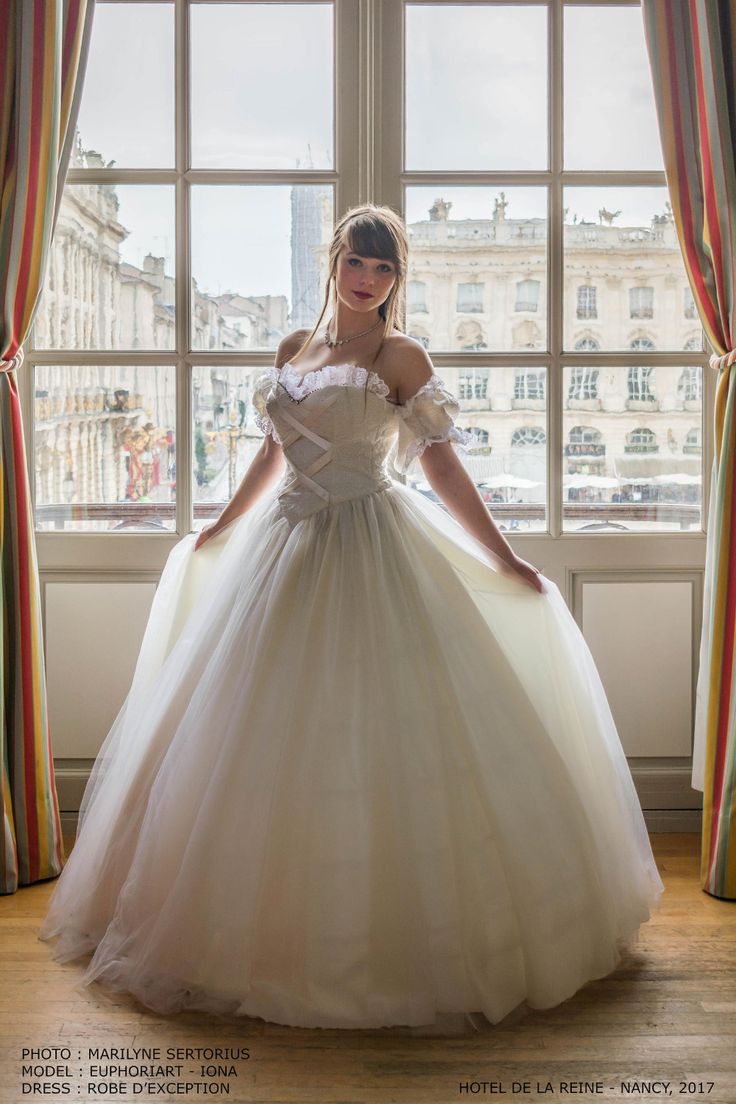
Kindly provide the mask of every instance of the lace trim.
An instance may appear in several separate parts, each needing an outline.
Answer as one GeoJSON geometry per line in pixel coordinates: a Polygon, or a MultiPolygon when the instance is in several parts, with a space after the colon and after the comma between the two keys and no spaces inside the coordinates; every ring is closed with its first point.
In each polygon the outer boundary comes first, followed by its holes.
{"type": "Polygon", "coordinates": [[[433,373],[430,377],[404,404],[397,407],[403,417],[406,417],[412,413],[413,407],[417,399],[424,394],[442,390],[446,391],[446,385],[439,375],[433,373]]]}
{"type": "MultiPolygon", "coordinates": [[[[406,445],[401,471],[405,475],[412,463],[421,456],[430,444],[449,441],[467,452],[474,442],[474,435],[469,430],[462,430],[451,423],[446,430],[432,436],[417,436],[406,445]]],[[[398,410],[404,420],[412,415],[415,404],[422,396],[428,395],[440,406],[444,408],[448,418],[452,422],[453,413],[459,413],[459,405],[454,395],[449,392],[443,379],[438,374],[434,373],[398,410]]]]}
{"type": "Polygon", "coordinates": [[[254,410],[254,422],[261,432],[265,435],[271,435],[278,444],[282,443],[272,422],[271,418],[266,415],[262,415],[256,410],[254,410]]]}
{"type": "MultiPolygon", "coordinates": [[[[309,371],[303,375],[296,371],[291,362],[286,362],[280,371],[274,365],[265,370],[256,381],[253,391],[262,393],[279,383],[295,401],[299,401],[312,392],[331,385],[350,386],[363,386],[368,378],[367,389],[385,398],[390,394],[390,389],[377,373],[354,364],[346,363],[329,365],[309,371]]],[[[281,443],[271,419],[267,414],[259,412],[254,403],[254,421],[262,433],[272,435],[277,442],[281,443]]]]}
{"type": "Polygon", "coordinates": [[[471,432],[452,426],[443,434],[435,437],[419,438],[412,441],[406,447],[403,465],[401,470],[405,475],[413,461],[419,458],[430,444],[450,441],[468,453],[474,438],[471,432]]]}
{"type": "Polygon", "coordinates": [[[332,385],[348,385],[363,386],[368,381],[368,389],[384,397],[390,395],[390,389],[377,373],[354,364],[346,363],[329,365],[300,374],[290,362],[286,362],[280,372],[275,368],[269,370],[274,381],[280,381],[293,398],[301,398],[314,391],[332,385]]]}
{"type": "MultiPolygon", "coordinates": [[[[280,371],[274,365],[265,370],[256,382],[255,389],[262,390],[266,384],[282,383],[293,398],[301,398],[314,391],[332,384],[363,386],[368,375],[368,389],[384,397],[390,395],[390,388],[377,373],[354,364],[347,363],[330,365],[310,371],[301,376],[290,362],[286,362],[280,371]]],[[[446,385],[439,375],[433,373],[427,381],[403,404],[391,403],[403,417],[410,415],[417,399],[423,394],[440,390],[446,390],[446,385]]]]}
{"type": "Polygon", "coordinates": [[[264,435],[271,435],[277,443],[282,444],[271,419],[266,412],[265,403],[265,391],[275,382],[276,374],[272,367],[265,370],[256,380],[253,389],[252,401],[254,422],[264,435]],[[261,409],[259,409],[258,396],[261,400],[261,409]]]}

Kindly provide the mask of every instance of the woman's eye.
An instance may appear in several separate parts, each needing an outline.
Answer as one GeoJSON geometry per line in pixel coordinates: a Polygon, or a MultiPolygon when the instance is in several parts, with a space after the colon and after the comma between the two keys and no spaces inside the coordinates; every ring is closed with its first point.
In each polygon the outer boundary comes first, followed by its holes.
{"type": "MultiPolygon", "coordinates": [[[[390,273],[393,271],[391,266],[385,263],[381,263],[378,267],[386,273],[390,273]]],[[[351,267],[355,264],[361,264],[361,259],[356,257],[348,258],[347,262],[351,267]]]]}

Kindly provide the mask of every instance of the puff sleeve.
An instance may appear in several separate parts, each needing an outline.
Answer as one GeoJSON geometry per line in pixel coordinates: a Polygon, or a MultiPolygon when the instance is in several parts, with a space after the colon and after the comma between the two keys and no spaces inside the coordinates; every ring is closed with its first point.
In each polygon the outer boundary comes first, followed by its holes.
{"type": "Polygon", "coordinates": [[[457,399],[447,388],[440,377],[433,374],[404,405],[397,408],[399,416],[397,440],[393,461],[395,468],[405,475],[415,460],[420,457],[428,445],[449,440],[466,451],[474,438],[471,432],[457,428],[454,423],[460,409],[457,399]]]}
{"type": "Polygon", "coordinates": [[[254,422],[264,435],[271,435],[276,441],[281,443],[267,410],[267,396],[274,382],[275,375],[273,369],[269,369],[260,376],[255,382],[251,398],[254,422]]]}

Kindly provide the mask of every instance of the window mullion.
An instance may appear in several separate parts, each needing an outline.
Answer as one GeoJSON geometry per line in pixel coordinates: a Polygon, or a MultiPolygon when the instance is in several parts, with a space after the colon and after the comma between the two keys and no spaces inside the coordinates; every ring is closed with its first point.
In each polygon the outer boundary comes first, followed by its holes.
{"type": "Polygon", "coordinates": [[[373,105],[374,124],[375,172],[374,178],[375,202],[385,204],[405,214],[404,163],[405,106],[404,98],[405,4],[390,0],[370,0],[374,9],[376,25],[376,38],[379,44],[379,53],[373,105]]]}
{"type": "Polygon", "coordinates": [[[175,17],[175,128],[175,157],[177,180],[175,188],[176,282],[175,294],[176,322],[176,529],[180,536],[192,529],[192,483],[191,364],[188,357],[191,347],[191,301],[190,184],[185,175],[190,166],[189,79],[189,61],[190,7],[186,0],[176,0],[175,17]]]}
{"type": "Polygon", "coordinates": [[[551,355],[547,384],[547,419],[548,476],[547,485],[548,511],[548,530],[552,539],[559,537],[562,531],[562,497],[563,383],[560,356],[563,344],[562,324],[564,291],[564,267],[562,221],[563,200],[561,178],[563,151],[563,9],[560,0],[556,0],[548,9],[548,57],[549,165],[552,177],[548,195],[548,298],[547,310],[548,345],[551,355]]]}
{"type": "Polygon", "coordinates": [[[363,90],[361,45],[365,18],[365,0],[335,0],[334,15],[334,140],[336,180],[334,196],[336,220],[365,194],[365,157],[364,142],[366,105],[363,90]]]}

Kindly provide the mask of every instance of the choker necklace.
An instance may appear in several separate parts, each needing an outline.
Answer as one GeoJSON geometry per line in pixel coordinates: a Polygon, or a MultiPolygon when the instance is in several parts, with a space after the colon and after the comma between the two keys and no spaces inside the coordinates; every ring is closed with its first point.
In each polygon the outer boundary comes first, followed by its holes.
{"type": "Polygon", "coordinates": [[[366,330],[343,339],[334,341],[329,338],[329,322],[325,328],[324,339],[329,348],[334,348],[369,333],[385,320],[379,316],[378,321],[372,326],[366,330]]]}

